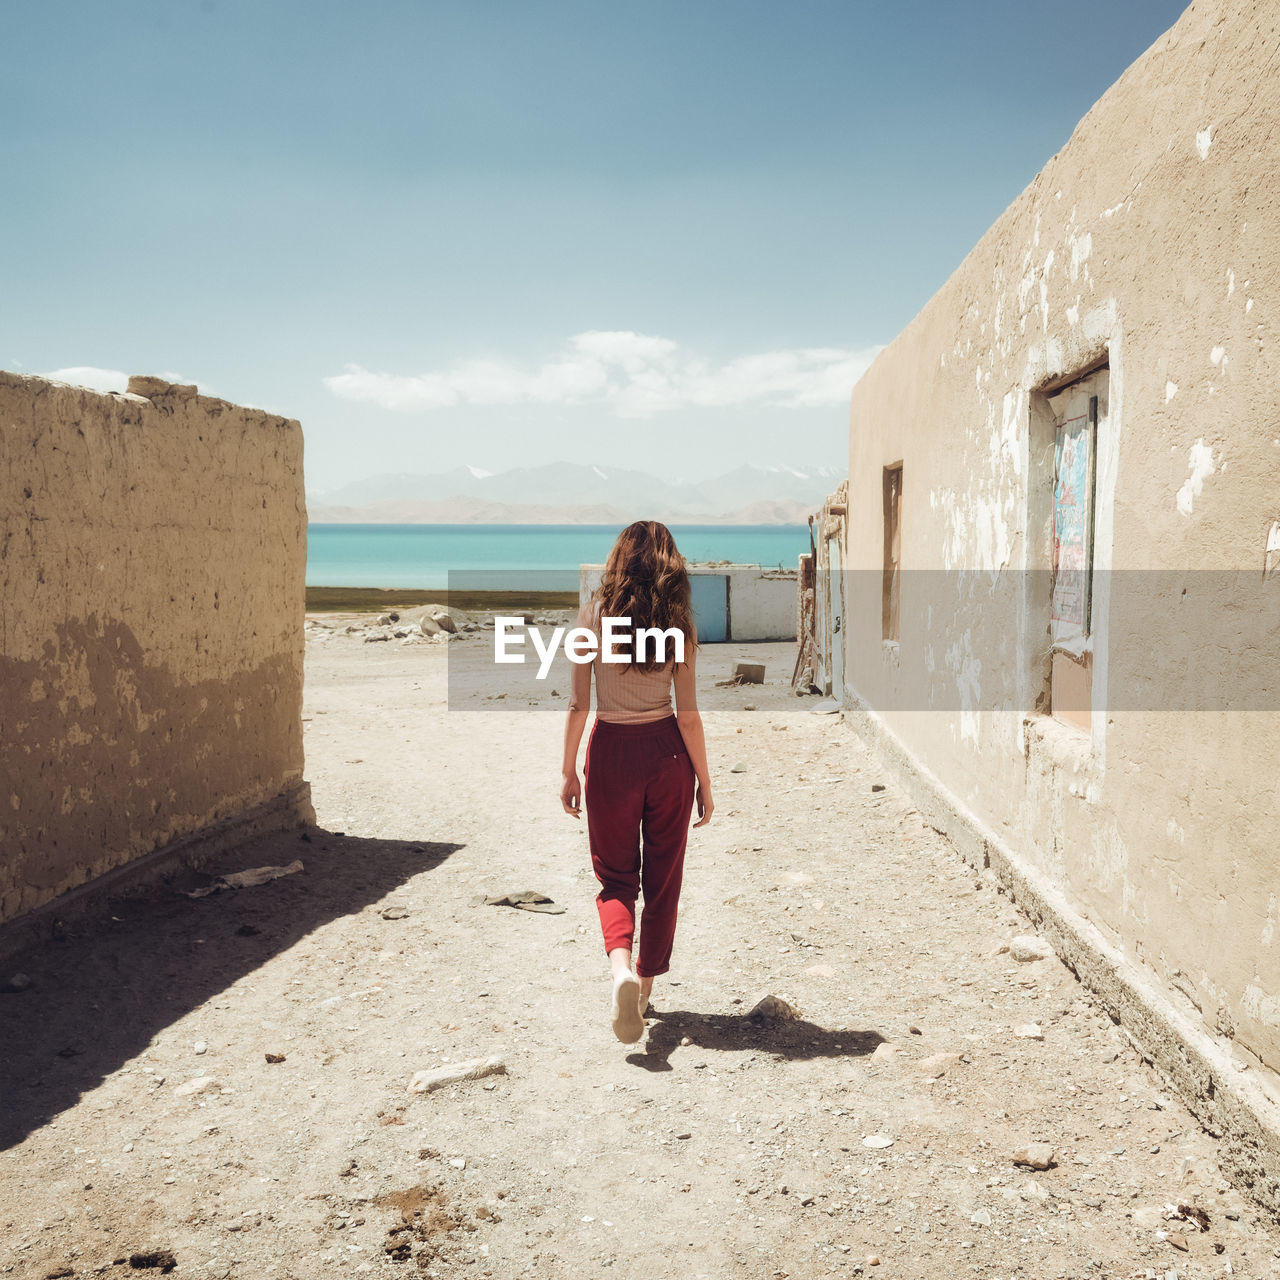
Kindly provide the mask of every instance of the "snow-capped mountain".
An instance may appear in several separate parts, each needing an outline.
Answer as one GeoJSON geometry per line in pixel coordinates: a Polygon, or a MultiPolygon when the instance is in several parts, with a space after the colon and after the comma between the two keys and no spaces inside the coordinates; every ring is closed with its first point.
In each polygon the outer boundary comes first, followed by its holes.
{"type": "Polygon", "coordinates": [[[697,482],[665,480],[649,472],[589,464],[558,462],[493,472],[479,466],[462,466],[431,475],[381,474],[310,497],[312,521],[327,522],[574,522],[588,517],[594,520],[648,518],[725,521],[737,514],[773,512],[773,522],[803,519],[844,477],[839,468],[742,465],[721,475],[697,482]]]}

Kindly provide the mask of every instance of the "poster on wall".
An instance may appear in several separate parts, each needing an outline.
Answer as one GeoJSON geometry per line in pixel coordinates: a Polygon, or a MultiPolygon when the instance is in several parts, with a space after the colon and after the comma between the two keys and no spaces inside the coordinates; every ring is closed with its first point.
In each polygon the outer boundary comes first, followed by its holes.
{"type": "Polygon", "coordinates": [[[1087,416],[1082,415],[1059,423],[1055,432],[1055,480],[1053,514],[1053,586],[1051,612],[1054,645],[1079,650],[1083,645],[1088,629],[1088,609],[1091,514],[1091,434],[1087,416]]]}

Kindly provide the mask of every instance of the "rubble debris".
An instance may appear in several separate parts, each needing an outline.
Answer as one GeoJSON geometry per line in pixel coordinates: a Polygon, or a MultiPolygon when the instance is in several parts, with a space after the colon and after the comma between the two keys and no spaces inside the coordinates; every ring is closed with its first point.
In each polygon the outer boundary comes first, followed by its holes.
{"type": "Polygon", "coordinates": [[[1020,1038],[1044,1041],[1044,1033],[1041,1027],[1035,1023],[1027,1023],[1019,1026],[1015,1028],[1014,1033],[1016,1037],[1020,1038]]]}
{"type": "Polygon", "coordinates": [[[894,1140],[882,1134],[872,1134],[865,1136],[862,1140],[862,1145],[869,1148],[876,1149],[885,1149],[893,1145],[894,1140]]]}
{"type": "Polygon", "coordinates": [[[409,1082],[408,1091],[414,1093],[427,1093],[454,1083],[478,1080],[494,1074],[506,1074],[506,1066],[500,1057],[492,1056],[487,1058],[478,1058],[415,1073],[409,1082]]]}
{"type": "Polygon", "coordinates": [[[759,1024],[770,1022],[792,1021],[800,1019],[800,1013],[795,1007],[779,997],[769,994],[764,997],[745,1015],[748,1021],[759,1024]]]}
{"type": "Polygon", "coordinates": [[[303,871],[305,866],[301,860],[296,860],[286,866],[265,866],[219,876],[213,884],[187,892],[185,896],[195,899],[201,898],[228,889],[236,889],[248,887],[256,887],[274,880],[303,871]]]}
{"type": "Polygon", "coordinates": [[[129,1257],[129,1266],[133,1269],[158,1269],[165,1273],[174,1270],[177,1265],[175,1255],[169,1249],[161,1249],[133,1253],[129,1257]]]}
{"type": "Polygon", "coordinates": [[[205,1075],[190,1080],[176,1087],[173,1092],[175,1096],[182,1097],[193,1096],[207,1092],[211,1089],[217,1087],[218,1083],[213,1077],[205,1075]]]}
{"type": "Polygon", "coordinates": [[[0,992],[9,994],[18,993],[28,990],[32,985],[32,979],[24,973],[15,973],[0,988],[0,992]]]}
{"type": "Polygon", "coordinates": [[[1176,1209],[1179,1216],[1189,1221],[1194,1221],[1202,1232],[1209,1230],[1210,1220],[1207,1211],[1200,1207],[1183,1204],[1179,1204],[1176,1209]]]}
{"type": "Polygon", "coordinates": [[[264,1054],[265,1060],[268,1064],[279,1064],[286,1062],[286,1055],[282,1054],[268,1052],[264,1054]]]}
{"type": "Polygon", "coordinates": [[[401,920],[406,918],[411,914],[406,908],[398,906],[388,906],[379,913],[382,919],[389,921],[401,920]]]}
{"type": "Polygon", "coordinates": [[[490,896],[481,895],[472,900],[472,905],[508,905],[521,910],[539,912],[549,914],[563,914],[566,907],[555,903],[553,899],[538,891],[525,890],[490,896]]]}
{"type": "Polygon", "coordinates": [[[1053,952],[1049,944],[1043,939],[1033,935],[1026,935],[1013,938],[1009,945],[1009,952],[1013,959],[1021,963],[1029,963],[1051,957],[1053,952]]]}
{"type": "Polygon", "coordinates": [[[1046,1170],[1054,1166],[1054,1149],[1049,1143],[1033,1142],[1028,1144],[1023,1148],[1014,1152],[1011,1158],[1014,1164],[1027,1167],[1039,1171],[1046,1170]]]}

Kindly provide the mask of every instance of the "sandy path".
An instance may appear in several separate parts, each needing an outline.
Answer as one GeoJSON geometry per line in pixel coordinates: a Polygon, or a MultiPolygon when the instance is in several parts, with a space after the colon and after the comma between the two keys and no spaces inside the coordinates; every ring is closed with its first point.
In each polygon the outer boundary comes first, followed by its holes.
{"type": "Polygon", "coordinates": [[[927,826],[844,725],[787,692],[792,646],[713,646],[702,667],[718,811],[713,825],[692,835],[672,981],[659,981],[646,1047],[613,1041],[584,831],[557,808],[560,715],[540,711],[444,710],[445,644],[368,644],[338,633],[308,646],[307,758],[321,830],[252,848],[218,869],[304,859],[306,872],[264,886],[193,901],[164,891],[21,960],[32,990],[0,998],[6,1147],[0,1159],[0,1271],[22,1276],[136,1274],[122,1259],[145,1249],[172,1250],[178,1276],[465,1276],[762,1278],[864,1273],[889,1277],[1223,1276],[1274,1276],[1280,1235],[1220,1179],[1213,1146],[1055,959],[1020,964],[998,949],[1028,925],[927,826]],[[414,1070],[500,1053],[509,1073],[415,1097],[405,1091],[414,1070]],[[531,887],[567,907],[561,916],[470,904],[474,896],[531,887]],[[764,689],[711,689],[742,655],[769,663],[764,689]],[[766,993],[794,1003],[800,1022],[756,1027],[743,1016],[766,993]],[[1009,1155],[1031,1139],[1053,1144],[1057,1166],[1039,1173],[1013,1166],[1009,1155]],[[1181,1202],[1209,1212],[1208,1233],[1162,1215],[1181,1202]],[[1014,1034],[1035,1021],[1043,1041],[1014,1034]]]}

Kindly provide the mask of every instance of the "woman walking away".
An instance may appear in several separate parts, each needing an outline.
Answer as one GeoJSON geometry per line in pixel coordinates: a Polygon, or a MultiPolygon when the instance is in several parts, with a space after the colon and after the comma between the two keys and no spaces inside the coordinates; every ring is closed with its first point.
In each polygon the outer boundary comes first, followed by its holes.
{"type": "Polygon", "coordinates": [[[593,674],[596,686],[596,717],[587,745],[584,769],[589,842],[594,873],[601,885],[596,902],[613,979],[612,1027],[617,1038],[627,1044],[640,1040],[654,978],[669,971],[690,815],[696,798],[699,827],[711,820],[713,807],[702,724],[696,701],[695,678],[696,639],[686,566],[666,525],[642,520],[623,529],[609,555],[600,586],[579,613],[577,625],[593,632],[599,644],[593,662],[576,664],[566,722],[561,797],[565,812],[579,818],[583,798],[576,767],[578,750],[589,712],[593,674]],[[602,619],[630,619],[612,625],[621,662],[605,662],[602,619]],[[651,642],[637,653],[640,628],[666,632],[664,653],[651,642]],[[643,894],[638,963],[632,968],[636,901],[643,894]],[[676,662],[676,631],[684,638],[683,662],[676,662]]]}

